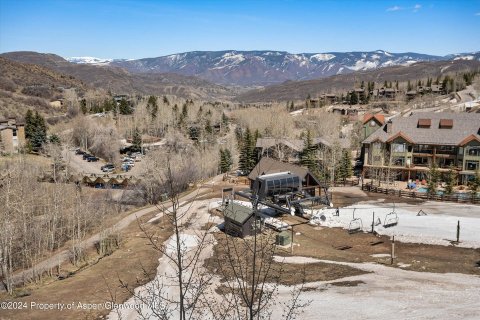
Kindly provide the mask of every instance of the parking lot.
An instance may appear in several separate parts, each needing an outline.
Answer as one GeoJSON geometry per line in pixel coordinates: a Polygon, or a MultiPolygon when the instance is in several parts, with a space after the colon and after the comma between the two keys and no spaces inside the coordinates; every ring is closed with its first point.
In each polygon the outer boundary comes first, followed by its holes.
{"type": "MultiPolygon", "coordinates": [[[[103,159],[93,162],[89,162],[86,160],[84,160],[82,155],[76,153],[74,148],[65,148],[63,151],[63,157],[66,164],[73,173],[82,175],[97,174],[102,175],[100,174],[112,173],[102,171],[101,167],[107,164],[103,159]]],[[[122,166],[117,164],[114,173],[125,174],[136,176],[140,175],[142,172],[142,162],[140,158],[136,160],[128,161],[128,163],[133,164],[128,171],[122,170],[122,166]]],[[[121,155],[120,160],[121,158],[122,164],[124,158],[129,157],[126,155],[121,155]]]]}

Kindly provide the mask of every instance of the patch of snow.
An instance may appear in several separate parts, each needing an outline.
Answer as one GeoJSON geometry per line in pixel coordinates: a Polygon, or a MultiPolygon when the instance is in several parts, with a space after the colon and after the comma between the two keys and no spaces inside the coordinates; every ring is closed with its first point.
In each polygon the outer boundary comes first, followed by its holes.
{"type": "MultiPolygon", "coordinates": [[[[310,223],[316,225],[327,227],[337,227],[348,229],[352,220],[354,208],[355,208],[355,218],[360,218],[363,231],[371,231],[372,216],[375,212],[375,221],[380,220],[380,224],[375,226],[375,231],[381,235],[395,236],[395,239],[401,242],[433,244],[442,245],[450,245],[452,241],[456,239],[456,232],[457,220],[461,223],[460,247],[480,248],[480,236],[477,231],[480,230],[480,207],[474,205],[444,204],[438,209],[440,214],[430,214],[427,216],[418,216],[416,215],[422,207],[403,204],[399,207],[394,209],[399,219],[398,225],[387,228],[383,226],[385,222],[387,214],[392,212],[393,208],[384,207],[374,203],[365,203],[339,209],[340,213],[338,217],[334,215],[336,209],[332,208],[325,208],[314,212],[310,223]]],[[[423,211],[428,211],[425,207],[423,211]]]]}
{"type": "Polygon", "coordinates": [[[361,70],[365,70],[377,68],[378,64],[378,61],[366,61],[363,59],[356,61],[355,65],[351,66],[347,66],[349,69],[357,71],[361,70]]]}
{"type": "Polygon", "coordinates": [[[269,52],[271,51],[263,53],[263,55],[269,56],[273,55],[274,56],[278,56],[283,54],[279,52],[269,52]]]}
{"type": "MultiPolygon", "coordinates": [[[[413,319],[478,319],[480,307],[480,278],[476,275],[471,275],[452,273],[440,273],[418,272],[400,269],[372,263],[347,263],[301,257],[281,257],[275,260],[290,263],[316,263],[320,262],[338,265],[345,265],[371,273],[328,281],[315,282],[306,284],[306,288],[313,289],[302,292],[300,297],[302,301],[310,300],[315,302],[302,309],[301,319],[332,319],[347,318],[352,320],[369,319],[390,319],[394,320],[413,319]],[[346,281],[362,281],[356,286],[336,286],[331,284],[346,281]]],[[[291,287],[281,286],[279,291],[278,303],[290,302],[291,296],[291,287]]],[[[273,311],[273,318],[277,315],[282,315],[279,307],[273,311]]]]}
{"type": "Polygon", "coordinates": [[[241,62],[246,60],[243,54],[240,53],[230,52],[223,55],[219,62],[215,63],[216,68],[222,67],[226,67],[238,65],[241,62]]]}
{"type": "Polygon", "coordinates": [[[315,54],[310,57],[311,60],[323,61],[327,61],[332,59],[335,58],[335,55],[331,54],[323,53],[319,53],[321,54],[315,54]]]}
{"type": "Polygon", "coordinates": [[[300,110],[296,110],[289,113],[290,115],[295,116],[301,115],[303,113],[304,109],[298,109],[300,110]]]}
{"type": "Polygon", "coordinates": [[[460,56],[453,59],[455,60],[474,60],[475,57],[471,55],[467,55],[469,56],[460,56]]]}
{"type": "Polygon", "coordinates": [[[407,268],[411,266],[411,264],[399,263],[397,263],[397,266],[401,268],[407,268]]]}
{"type": "Polygon", "coordinates": [[[67,57],[66,60],[73,63],[82,64],[107,64],[112,61],[114,60],[112,59],[108,59],[92,57],[84,56],[86,57],[67,57]]]}
{"type": "Polygon", "coordinates": [[[374,53],[371,57],[372,59],[377,60],[381,58],[379,55],[375,54],[374,53]]]}
{"type": "Polygon", "coordinates": [[[388,254],[373,254],[369,256],[372,256],[370,257],[381,258],[389,257],[392,255],[388,254]]]}
{"type": "Polygon", "coordinates": [[[400,65],[404,66],[408,66],[417,62],[419,61],[413,60],[406,60],[408,61],[405,61],[400,65]]]}

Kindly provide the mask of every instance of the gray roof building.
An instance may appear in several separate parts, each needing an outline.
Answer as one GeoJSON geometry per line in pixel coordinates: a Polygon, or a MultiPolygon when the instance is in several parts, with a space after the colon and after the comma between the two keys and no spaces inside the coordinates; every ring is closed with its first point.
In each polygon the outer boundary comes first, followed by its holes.
{"type": "Polygon", "coordinates": [[[480,140],[480,114],[464,113],[418,113],[405,117],[401,117],[393,118],[368,137],[362,142],[367,144],[379,141],[383,143],[391,141],[398,137],[401,137],[412,144],[433,145],[446,145],[459,146],[463,144],[465,140],[471,138],[480,140]]]}

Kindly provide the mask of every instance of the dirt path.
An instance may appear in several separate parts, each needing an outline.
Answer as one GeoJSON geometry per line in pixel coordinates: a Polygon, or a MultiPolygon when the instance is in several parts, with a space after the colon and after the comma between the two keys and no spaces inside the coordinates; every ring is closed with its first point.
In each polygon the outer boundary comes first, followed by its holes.
{"type": "MultiPolygon", "coordinates": [[[[21,284],[27,282],[35,276],[56,267],[60,264],[68,260],[70,254],[69,250],[65,249],[53,255],[49,258],[44,260],[33,267],[13,275],[12,280],[15,285],[21,284]]],[[[189,201],[212,191],[215,184],[222,180],[223,175],[218,175],[201,185],[196,189],[192,191],[180,198],[180,205],[187,203],[189,201]]],[[[110,227],[114,230],[119,231],[126,228],[130,224],[139,218],[145,215],[160,210],[155,206],[151,206],[133,212],[110,227]]],[[[92,247],[100,238],[100,233],[96,233],[80,243],[85,247],[92,247]]]]}

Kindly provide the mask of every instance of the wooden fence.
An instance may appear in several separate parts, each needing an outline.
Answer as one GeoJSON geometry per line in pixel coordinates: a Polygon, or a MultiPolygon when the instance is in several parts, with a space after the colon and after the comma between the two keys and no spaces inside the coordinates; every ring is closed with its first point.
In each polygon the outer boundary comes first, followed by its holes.
{"type": "Polygon", "coordinates": [[[480,198],[477,194],[476,198],[473,194],[468,193],[456,194],[449,195],[443,194],[431,194],[424,192],[408,191],[378,187],[370,184],[365,184],[361,186],[362,191],[372,192],[401,197],[426,200],[445,201],[452,202],[465,203],[480,204],[480,198]]]}
{"type": "Polygon", "coordinates": [[[329,187],[348,186],[357,186],[360,184],[359,179],[354,179],[352,180],[345,180],[335,181],[328,184],[329,187]]]}

